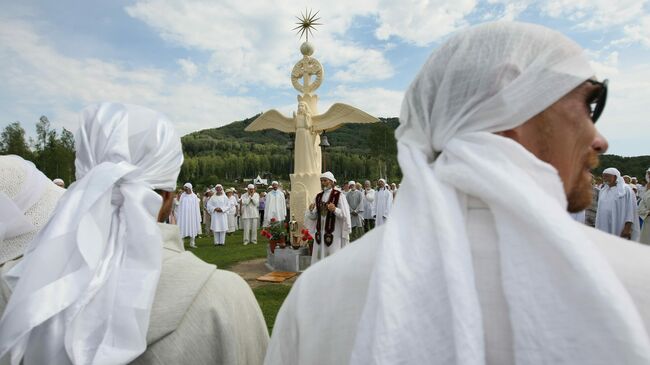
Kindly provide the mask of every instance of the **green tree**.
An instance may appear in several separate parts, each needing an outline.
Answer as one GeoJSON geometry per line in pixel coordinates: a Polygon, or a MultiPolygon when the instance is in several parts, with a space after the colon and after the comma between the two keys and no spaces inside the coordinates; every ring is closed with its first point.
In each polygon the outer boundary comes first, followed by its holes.
{"type": "Polygon", "coordinates": [[[4,129],[0,135],[0,154],[12,154],[20,156],[28,160],[33,160],[33,154],[27,143],[25,130],[21,127],[20,122],[17,121],[10,124],[4,129]]]}

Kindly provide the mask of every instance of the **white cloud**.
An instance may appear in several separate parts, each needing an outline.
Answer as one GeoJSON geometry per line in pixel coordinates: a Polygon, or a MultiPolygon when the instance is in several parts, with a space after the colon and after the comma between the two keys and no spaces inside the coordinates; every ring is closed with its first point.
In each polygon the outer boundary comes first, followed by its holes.
{"type": "Polygon", "coordinates": [[[631,24],[626,25],[623,27],[624,37],[611,43],[614,45],[627,45],[632,44],[637,42],[646,47],[650,48],[650,15],[647,15],[640,18],[635,22],[631,24]]]}
{"type": "Polygon", "coordinates": [[[648,2],[645,0],[551,0],[539,2],[542,12],[547,15],[556,18],[563,18],[577,23],[578,27],[589,29],[595,29],[617,25],[621,25],[633,21],[643,14],[644,5],[648,2]]]}
{"type": "Polygon", "coordinates": [[[194,62],[189,59],[178,59],[177,62],[181,68],[182,71],[189,80],[193,79],[197,74],[198,72],[198,67],[194,62]]]}
{"type": "Polygon", "coordinates": [[[119,64],[95,59],[76,59],[65,56],[54,49],[25,22],[6,20],[0,23],[0,78],[4,83],[4,90],[8,91],[16,102],[11,105],[8,112],[23,120],[36,120],[38,116],[26,115],[26,111],[43,111],[44,107],[57,128],[62,126],[74,130],[77,124],[77,112],[86,104],[101,101],[118,101],[143,105],[163,112],[172,119],[181,134],[199,129],[216,127],[263,109],[262,104],[254,98],[227,96],[208,84],[179,82],[172,79],[164,70],[147,68],[129,68],[119,64]]]}
{"type": "Polygon", "coordinates": [[[378,20],[380,24],[375,33],[378,39],[386,40],[393,36],[398,37],[408,42],[421,46],[425,46],[466,25],[464,17],[470,13],[476,5],[476,1],[470,0],[446,1],[447,0],[414,1],[404,2],[400,1],[380,0],[378,6],[378,20]]]}
{"type": "MultiPolygon", "coordinates": [[[[342,102],[356,107],[368,113],[377,117],[394,117],[399,116],[402,100],[405,92],[392,90],[379,87],[371,88],[353,88],[345,86],[340,86],[326,95],[322,104],[328,108],[333,102],[342,102]]],[[[326,108],[321,108],[322,112],[326,111],[326,108]]]]}

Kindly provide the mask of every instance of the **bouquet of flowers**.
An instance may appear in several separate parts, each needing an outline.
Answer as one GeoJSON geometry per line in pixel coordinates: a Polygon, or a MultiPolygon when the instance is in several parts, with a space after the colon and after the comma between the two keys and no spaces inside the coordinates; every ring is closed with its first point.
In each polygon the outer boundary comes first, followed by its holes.
{"type": "Polygon", "coordinates": [[[313,236],[311,234],[308,229],[304,229],[300,232],[302,233],[302,237],[301,238],[303,242],[309,243],[309,242],[314,240],[313,236]]]}
{"type": "Polygon", "coordinates": [[[260,234],[265,237],[271,241],[279,241],[286,240],[287,233],[286,230],[286,225],[279,221],[275,218],[270,219],[270,224],[268,228],[261,230],[260,234]]]}

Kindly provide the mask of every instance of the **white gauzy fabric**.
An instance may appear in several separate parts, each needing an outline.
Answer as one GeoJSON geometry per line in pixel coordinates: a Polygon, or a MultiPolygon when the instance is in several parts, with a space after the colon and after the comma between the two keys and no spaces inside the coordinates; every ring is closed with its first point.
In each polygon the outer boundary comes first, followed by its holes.
{"type": "Polygon", "coordinates": [[[454,36],[433,53],[406,93],[396,137],[398,141],[398,157],[404,177],[401,190],[378,246],[377,259],[357,332],[351,364],[485,364],[485,347],[482,316],[476,289],[470,247],[465,229],[461,202],[469,196],[478,197],[488,205],[494,217],[498,234],[502,281],[513,331],[514,362],[518,364],[647,364],[650,360],[650,343],[637,309],[605,260],[566,213],[567,204],[561,180],[553,167],[539,160],[516,142],[492,133],[516,127],[543,110],[594,74],[579,46],[557,32],[535,25],[498,21],[470,28],[454,36]],[[491,190],[475,183],[467,176],[481,176],[492,184],[491,190]],[[403,226],[418,227],[404,231],[403,226]]]}
{"type": "Polygon", "coordinates": [[[0,265],[23,255],[26,248],[41,227],[46,224],[59,198],[64,190],[52,183],[33,163],[15,155],[0,156],[0,265]]]}
{"type": "Polygon", "coordinates": [[[162,237],[155,221],[162,202],[161,198],[153,189],[174,190],[183,159],[180,140],[171,123],[163,115],[142,107],[113,103],[102,103],[87,107],[81,113],[81,125],[75,137],[77,154],[75,163],[77,179],[62,197],[51,219],[30,244],[22,261],[9,272],[9,276],[18,280],[0,323],[0,354],[11,353],[11,363],[17,365],[23,359],[23,364],[126,364],[146,350],[146,338],[151,308],[161,268],[162,256],[162,237]]]}

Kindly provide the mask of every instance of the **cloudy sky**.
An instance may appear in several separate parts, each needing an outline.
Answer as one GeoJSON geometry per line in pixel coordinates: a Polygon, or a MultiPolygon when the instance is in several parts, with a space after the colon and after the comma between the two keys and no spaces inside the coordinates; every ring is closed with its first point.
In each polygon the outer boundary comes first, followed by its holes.
{"type": "Polygon", "coordinates": [[[443,1],[339,0],[305,1],[231,0],[41,1],[0,0],[0,128],[19,120],[31,136],[40,115],[47,115],[55,128],[76,129],[78,111],[89,103],[108,100],[140,104],[162,111],[172,119],[182,134],[201,129],[217,127],[271,108],[289,113],[295,106],[296,91],[292,88],[289,75],[294,63],[300,59],[299,46],[301,42],[292,30],[297,15],[306,8],[319,9],[322,25],[310,40],[314,43],[317,57],[325,67],[325,81],[319,92],[322,111],[334,101],[344,101],[378,116],[397,116],[404,91],[428,55],[452,32],[474,24],[499,19],[512,19],[542,24],[561,31],[580,43],[587,51],[599,78],[610,78],[610,99],[598,126],[610,142],[610,153],[630,156],[650,155],[650,0],[561,0],[539,1],[465,0],[443,1]]]}

